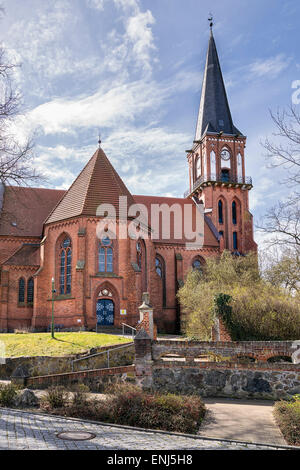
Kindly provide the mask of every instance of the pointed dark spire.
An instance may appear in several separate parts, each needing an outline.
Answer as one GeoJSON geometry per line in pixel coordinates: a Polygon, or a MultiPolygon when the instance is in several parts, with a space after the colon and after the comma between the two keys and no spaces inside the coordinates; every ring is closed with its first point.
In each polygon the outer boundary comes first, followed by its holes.
{"type": "Polygon", "coordinates": [[[237,128],[233,124],[223,79],[212,29],[212,19],[210,19],[210,36],[205,68],[202,89],[195,140],[200,140],[203,135],[207,132],[216,133],[222,132],[225,134],[229,134],[233,135],[237,134],[241,134],[237,128]]]}

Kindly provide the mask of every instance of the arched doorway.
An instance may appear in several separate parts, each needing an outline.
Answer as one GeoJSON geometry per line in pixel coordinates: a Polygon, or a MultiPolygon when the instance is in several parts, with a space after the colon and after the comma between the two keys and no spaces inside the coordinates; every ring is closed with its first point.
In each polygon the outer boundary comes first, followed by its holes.
{"type": "Polygon", "coordinates": [[[97,300],[96,307],[97,325],[100,326],[112,326],[114,325],[115,315],[115,309],[114,302],[110,299],[101,298],[97,300]]]}

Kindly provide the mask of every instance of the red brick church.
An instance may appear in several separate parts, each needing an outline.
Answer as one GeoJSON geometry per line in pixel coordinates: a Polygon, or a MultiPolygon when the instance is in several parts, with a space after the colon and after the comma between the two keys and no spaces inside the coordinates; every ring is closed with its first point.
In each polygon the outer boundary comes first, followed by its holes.
{"type": "Polygon", "coordinates": [[[11,331],[18,328],[31,328],[35,330],[45,330],[50,326],[52,307],[52,277],[55,284],[54,304],[55,324],[63,328],[84,328],[92,330],[99,326],[117,327],[124,323],[135,326],[139,319],[138,307],[141,303],[142,293],[149,292],[158,332],[178,332],[180,321],[180,310],[175,296],[190,269],[200,269],[207,257],[218,256],[225,248],[239,256],[257,248],[253,238],[253,224],[248,202],[248,192],[252,187],[252,180],[245,175],[245,150],[246,138],[233,124],[214,39],[211,31],[208,49],[195,139],[187,155],[189,171],[189,188],[183,198],[132,195],[100,147],[67,191],[6,186],[0,189],[0,254],[1,278],[0,331],[11,331]],[[175,238],[173,229],[167,238],[161,234],[155,239],[144,235],[151,233],[151,219],[136,239],[105,236],[97,237],[97,225],[102,217],[96,214],[100,204],[113,204],[117,217],[117,233],[132,222],[132,217],[120,218],[120,197],[126,197],[128,206],[140,203],[150,209],[152,204],[179,205],[190,205],[192,215],[202,206],[204,213],[203,247],[196,249],[186,249],[186,239],[175,238]]]}

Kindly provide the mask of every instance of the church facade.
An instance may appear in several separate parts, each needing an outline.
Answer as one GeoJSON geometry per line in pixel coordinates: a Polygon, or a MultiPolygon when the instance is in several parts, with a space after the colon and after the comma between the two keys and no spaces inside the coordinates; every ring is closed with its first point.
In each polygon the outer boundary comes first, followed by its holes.
{"type": "MultiPolygon", "coordinates": [[[[0,223],[0,255],[1,277],[0,331],[12,331],[19,328],[26,328],[38,331],[46,330],[51,323],[53,294],[55,325],[63,329],[119,327],[124,323],[135,327],[139,319],[138,307],[141,303],[143,292],[149,292],[154,311],[154,320],[160,332],[177,332],[180,327],[180,311],[176,295],[190,269],[200,269],[208,257],[217,256],[226,248],[238,256],[257,249],[253,237],[253,222],[249,208],[248,195],[253,182],[245,173],[245,152],[246,138],[233,124],[214,39],[211,31],[208,49],[195,139],[187,153],[189,173],[189,188],[183,198],[132,195],[110,162],[103,150],[99,148],[67,191],[40,188],[2,187],[0,193],[1,218],[0,223]],[[127,207],[143,207],[150,215],[152,206],[168,208],[171,214],[175,206],[186,216],[183,208],[188,207],[190,216],[194,221],[200,209],[204,215],[202,242],[200,247],[189,249],[184,235],[177,237],[173,226],[167,236],[161,231],[153,238],[153,222],[150,217],[146,224],[136,224],[135,237],[124,236],[132,226],[134,217],[127,211],[125,217],[122,205],[126,201],[127,207]],[[114,232],[108,223],[99,236],[99,223],[107,218],[107,212],[98,212],[107,205],[115,208],[114,232]]],[[[187,220],[180,220],[182,227],[187,220]]]]}

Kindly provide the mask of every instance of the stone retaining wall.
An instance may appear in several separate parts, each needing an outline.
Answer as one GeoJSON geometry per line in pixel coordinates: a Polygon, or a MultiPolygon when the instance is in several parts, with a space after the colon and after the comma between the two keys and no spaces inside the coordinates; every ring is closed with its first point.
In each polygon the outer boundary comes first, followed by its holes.
{"type": "MultiPolygon", "coordinates": [[[[59,357],[49,357],[45,356],[39,357],[29,357],[7,358],[5,364],[0,364],[0,379],[8,380],[13,376],[25,377],[34,376],[42,376],[54,374],[58,374],[72,371],[71,365],[73,360],[85,356],[83,355],[74,355],[59,357]]],[[[115,367],[129,365],[133,364],[134,360],[134,347],[133,343],[128,343],[129,346],[113,351],[121,345],[113,345],[95,349],[91,353],[102,352],[111,349],[110,354],[110,366],[115,367]]],[[[92,358],[75,363],[74,368],[75,371],[107,368],[107,355],[103,354],[92,358]]]]}
{"type": "Polygon", "coordinates": [[[266,363],[267,359],[278,356],[290,357],[295,350],[293,342],[200,342],[178,341],[152,341],[146,332],[141,330],[135,338],[135,351],[136,381],[142,388],[186,394],[193,393],[208,397],[262,398],[271,399],[286,398],[300,392],[300,364],[284,363],[266,363]],[[257,362],[243,364],[236,359],[241,356],[254,358],[257,362]],[[222,357],[224,361],[216,362],[210,361],[209,356],[211,354],[222,357]]]}
{"type": "Polygon", "coordinates": [[[128,366],[91,370],[53,375],[34,377],[25,378],[24,385],[31,389],[42,389],[58,385],[69,387],[79,384],[83,384],[89,387],[92,392],[102,392],[107,384],[123,383],[126,381],[131,381],[135,382],[135,367],[132,365],[128,366]]]}
{"type": "Polygon", "coordinates": [[[173,392],[187,394],[196,393],[204,397],[225,397],[274,399],[287,398],[296,393],[300,393],[300,367],[290,364],[278,364],[278,366],[265,364],[258,365],[225,363],[199,363],[195,366],[189,365],[183,365],[174,363],[170,365],[154,365],[152,372],[152,387],[156,390],[173,392]]]}

